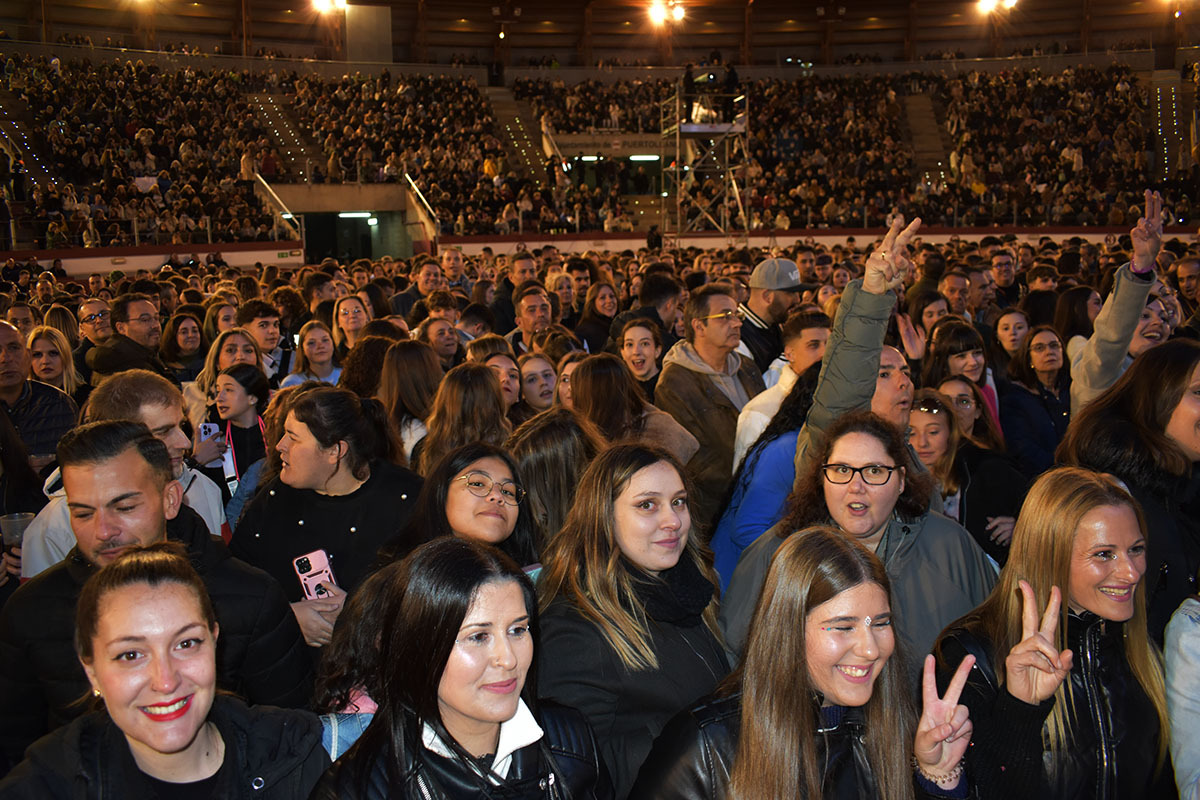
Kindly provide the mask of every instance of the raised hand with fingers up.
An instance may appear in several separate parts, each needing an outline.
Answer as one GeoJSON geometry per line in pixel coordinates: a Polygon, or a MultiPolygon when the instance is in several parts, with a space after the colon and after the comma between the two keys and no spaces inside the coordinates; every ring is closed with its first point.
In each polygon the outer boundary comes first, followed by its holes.
{"type": "Polygon", "coordinates": [[[924,665],[922,685],[923,706],[914,741],[914,752],[917,768],[923,777],[945,789],[954,789],[961,779],[961,765],[971,738],[973,728],[966,705],[959,705],[959,699],[976,658],[968,654],[960,663],[944,695],[939,697],[935,677],[935,657],[927,654],[924,665]]]}
{"type": "Polygon", "coordinates": [[[1073,659],[1072,650],[1059,651],[1055,644],[1055,635],[1059,621],[1061,593],[1057,585],[1051,588],[1050,597],[1039,626],[1037,602],[1030,584],[1023,580],[1018,583],[1022,594],[1022,640],[1012,648],[1005,660],[1005,685],[1012,696],[1028,704],[1037,705],[1052,696],[1070,672],[1073,659]]]}
{"type": "Polygon", "coordinates": [[[1156,259],[1161,248],[1163,231],[1162,214],[1163,203],[1160,193],[1146,190],[1144,194],[1145,200],[1144,216],[1138,219],[1137,223],[1130,233],[1133,245],[1132,271],[1139,273],[1147,273],[1154,269],[1156,259]]]}
{"type": "Polygon", "coordinates": [[[889,290],[899,288],[912,265],[907,256],[907,246],[915,235],[921,224],[920,218],[916,218],[905,228],[903,216],[898,215],[893,221],[880,246],[869,255],[865,265],[863,284],[864,291],[874,294],[883,294],[889,290]]]}

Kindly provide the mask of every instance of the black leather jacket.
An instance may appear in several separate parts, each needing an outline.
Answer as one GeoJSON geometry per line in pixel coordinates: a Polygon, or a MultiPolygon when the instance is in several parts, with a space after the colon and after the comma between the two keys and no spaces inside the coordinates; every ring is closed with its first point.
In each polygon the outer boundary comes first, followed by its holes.
{"type": "MultiPolygon", "coordinates": [[[[738,745],[742,695],[738,692],[725,697],[710,697],[677,715],[663,730],[642,767],[628,800],[722,800],[728,796],[729,780],[738,745]]],[[[821,710],[821,727],[817,729],[818,762],[825,765],[822,800],[867,800],[880,797],[864,744],[865,726],[861,708],[830,707],[821,710]]],[[[926,787],[914,780],[916,798],[937,798],[953,796],[927,792],[926,787]]]]}
{"type": "Polygon", "coordinates": [[[401,791],[392,792],[385,754],[355,746],[327,771],[311,795],[312,800],[394,800],[479,800],[483,798],[510,800],[611,800],[613,795],[607,774],[600,760],[594,736],[585,719],[575,709],[541,702],[536,716],[544,734],[539,742],[516,751],[504,784],[486,790],[479,779],[463,761],[437,755],[420,745],[405,750],[401,791]],[[355,766],[365,758],[371,761],[365,787],[357,779],[355,766]]]}
{"type": "Polygon", "coordinates": [[[991,644],[974,633],[952,626],[942,638],[938,673],[939,685],[945,687],[953,673],[945,664],[957,665],[968,652],[978,659],[960,701],[968,707],[974,726],[973,743],[968,753],[968,766],[981,798],[1045,797],[1060,800],[1146,798],[1165,799],[1178,797],[1169,760],[1156,774],[1160,727],[1154,706],[1135,678],[1126,657],[1122,623],[1107,621],[1089,612],[1071,613],[1068,618],[1066,645],[1073,653],[1069,741],[1058,755],[1043,746],[1042,729],[1054,706],[1054,697],[1035,707],[1016,699],[999,685],[995,669],[996,658],[991,644]]]}

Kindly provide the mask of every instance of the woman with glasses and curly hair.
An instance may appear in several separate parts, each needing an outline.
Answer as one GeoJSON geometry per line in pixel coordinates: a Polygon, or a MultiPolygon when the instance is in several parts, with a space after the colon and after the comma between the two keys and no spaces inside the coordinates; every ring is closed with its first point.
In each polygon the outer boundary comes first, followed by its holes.
{"type": "Polygon", "coordinates": [[[997,570],[963,527],[928,508],[936,483],[927,471],[915,469],[901,431],[881,417],[864,411],[842,415],[831,425],[807,472],[799,476],[784,519],[755,540],[742,554],[722,602],[721,626],[731,650],[741,651],[771,557],[789,535],[815,524],[830,524],[878,555],[891,578],[899,639],[916,658],[927,654],[944,626],[982,603],[995,580],[997,570]]]}

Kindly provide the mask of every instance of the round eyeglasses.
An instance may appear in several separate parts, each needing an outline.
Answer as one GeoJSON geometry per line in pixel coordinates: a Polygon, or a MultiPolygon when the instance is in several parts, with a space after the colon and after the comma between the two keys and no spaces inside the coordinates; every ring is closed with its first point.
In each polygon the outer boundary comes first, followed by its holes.
{"type": "Polygon", "coordinates": [[[482,498],[488,497],[492,493],[494,486],[499,488],[502,501],[507,505],[516,506],[523,500],[526,494],[525,490],[509,479],[496,481],[487,474],[479,471],[472,471],[453,479],[457,481],[464,481],[468,491],[475,496],[482,498]]]}

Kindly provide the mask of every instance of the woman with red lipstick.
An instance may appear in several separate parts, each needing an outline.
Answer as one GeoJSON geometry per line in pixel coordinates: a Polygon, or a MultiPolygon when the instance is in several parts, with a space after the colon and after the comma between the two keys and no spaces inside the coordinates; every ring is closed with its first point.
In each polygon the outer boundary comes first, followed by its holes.
{"type": "Polygon", "coordinates": [[[579,709],[595,728],[618,798],[626,797],[658,731],[681,709],[714,689],[728,671],[728,661],[716,630],[717,584],[710,560],[692,528],[688,491],[682,467],[665,451],[634,444],[619,444],[596,456],[584,473],[564,527],[553,535],[543,554],[544,569],[539,582],[543,615],[539,694],[579,709]]]}
{"type": "Polygon", "coordinates": [[[961,763],[971,737],[971,723],[958,698],[974,660],[965,658],[944,698],[935,691],[933,658],[927,658],[923,675],[923,717],[917,722],[892,623],[889,579],[879,559],[834,528],[818,526],[797,533],[779,548],[768,573],[742,662],[714,693],[675,717],[658,738],[630,796],[633,800],[685,800],[815,798],[834,800],[868,798],[967,797],[967,779],[961,763]]]}
{"type": "Polygon", "coordinates": [[[1171,798],[1177,796],[1168,752],[1169,730],[1161,655],[1148,636],[1146,613],[1146,525],[1141,510],[1131,495],[1110,476],[1071,466],[1047,471],[1031,488],[1017,521],[1009,559],[993,592],[979,608],[949,626],[937,645],[940,685],[948,683],[951,668],[969,653],[977,659],[961,698],[975,724],[974,742],[966,761],[981,798],[1171,798]]]}
{"type": "Polygon", "coordinates": [[[178,545],[164,544],[132,550],[94,574],[83,588],[77,607],[76,647],[99,708],[31,745],[26,759],[0,785],[0,798],[53,798],[226,798],[249,796],[281,800],[306,797],[330,762],[321,744],[321,723],[310,713],[260,706],[252,707],[216,689],[218,625],[205,586],[178,545]]]}
{"type": "Polygon", "coordinates": [[[444,537],[422,545],[395,568],[395,578],[386,586],[382,614],[363,621],[376,626],[382,675],[372,693],[378,706],[371,724],[350,751],[327,772],[311,796],[320,800],[471,798],[610,800],[611,795],[591,730],[578,711],[535,700],[534,651],[539,623],[534,587],[512,560],[493,547],[455,537],[444,537]]]}

